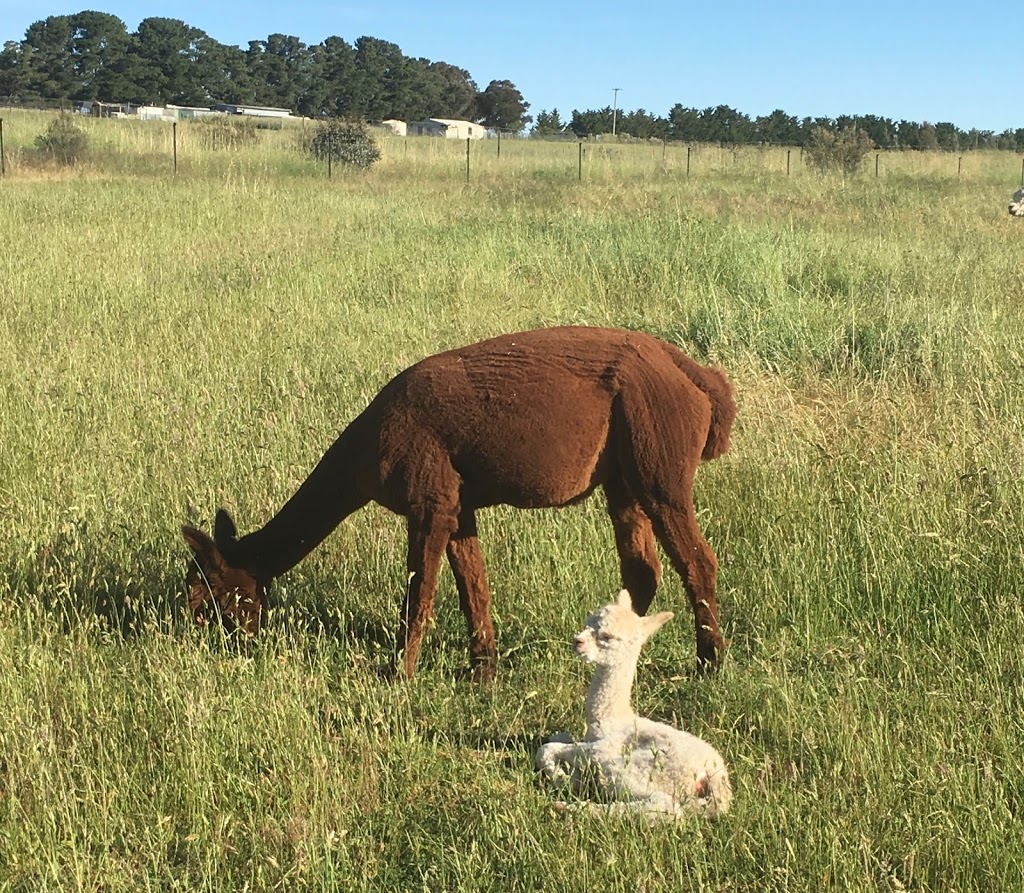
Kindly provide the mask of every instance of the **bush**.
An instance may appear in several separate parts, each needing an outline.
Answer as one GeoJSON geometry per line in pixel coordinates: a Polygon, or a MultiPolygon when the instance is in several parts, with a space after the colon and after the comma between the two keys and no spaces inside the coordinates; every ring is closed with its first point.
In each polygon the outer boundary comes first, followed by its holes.
{"type": "Polygon", "coordinates": [[[330,119],[319,124],[314,133],[305,140],[304,150],[319,161],[325,162],[330,158],[333,162],[362,169],[369,169],[381,156],[380,150],[372,136],[362,122],[340,119],[330,119]]]}
{"type": "Polygon", "coordinates": [[[40,152],[64,165],[73,165],[84,156],[88,148],[89,137],[69,114],[62,113],[52,120],[44,133],[36,137],[36,146],[40,152]]]}
{"type": "Polygon", "coordinates": [[[193,126],[201,144],[206,148],[215,150],[224,149],[235,149],[258,144],[260,137],[257,120],[251,117],[219,115],[205,115],[195,120],[193,126]]]}
{"type": "Polygon", "coordinates": [[[856,172],[865,156],[874,148],[874,142],[865,130],[855,127],[845,127],[838,133],[828,128],[819,126],[812,129],[810,143],[803,149],[804,157],[811,166],[821,172],[835,169],[850,174],[856,172]]]}

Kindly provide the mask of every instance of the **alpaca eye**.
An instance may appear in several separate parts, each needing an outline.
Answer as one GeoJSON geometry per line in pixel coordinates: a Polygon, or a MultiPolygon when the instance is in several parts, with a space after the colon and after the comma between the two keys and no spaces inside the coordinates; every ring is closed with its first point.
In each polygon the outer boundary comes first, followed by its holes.
{"type": "Polygon", "coordinates": [[[606,631],[602,631],[598,633],[598,639],[603,642],[607,642],[613,640],[614,636],[610,633],[606,631]]]}

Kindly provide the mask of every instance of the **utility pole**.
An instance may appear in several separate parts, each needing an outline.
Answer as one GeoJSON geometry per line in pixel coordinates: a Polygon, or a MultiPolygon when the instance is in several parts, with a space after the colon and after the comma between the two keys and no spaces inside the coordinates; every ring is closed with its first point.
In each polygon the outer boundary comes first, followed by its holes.
{"type": "Polygon", "coordinates": [[[616,134],[617,103],[617,94],[623,88],[613,88],[613,110],[612,133],[613,138],[616,134]]]}

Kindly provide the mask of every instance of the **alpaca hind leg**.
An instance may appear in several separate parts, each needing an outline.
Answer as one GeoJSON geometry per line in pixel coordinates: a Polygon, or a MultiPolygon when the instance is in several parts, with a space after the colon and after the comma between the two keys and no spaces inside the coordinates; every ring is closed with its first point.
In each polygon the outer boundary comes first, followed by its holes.
{"type": "Polygon", "coordinates": [[[641,505],[671,563],[684,582],[694,613],[698,663],[707,668],[715,667],[724,644],[718,628],[716,595],[717,559],[698,528],[693,502],[693,481],[707,438],[712,413],[707,399],[684,374],[663,370],[662,376],[654,376],[623,389],[615,405],[613,419],[619,463],[624,481],[641,505]]]}
{"type": "Polygon", "coordinates": [[[649,510],[656,535],[674,567],[683,580],[694,614],[695,630],[698,662],[704,669],[715,669],[725,645],[719,629],[716,590],[718,563],[715,555],[699,530],[691,501],[685,508],[656,507],[649,510]]]}
{"type": "Polygon", "coordinates": [[[630,494],[620,478],[616,478],[604,484],[608,503],[608,510],[613,525],[617,550],[619,555],[623,587],[629,591],[634,609],[640,616],[647,613],[661,579],[662,568],[657,553],[651,522],[639,504],[630,494]]]}
{"type": "Polygon", "coordinates": [[[403,667],[406,677],[412,678],[426,626],[432,616],[439,566],[446,545],[456,526],[455,513],[433,508],[416,514],[410,514],[408,521],[408,556],[407,565],[409,573],[406,596],[403,611],[399,641],[403,649],[403,667]]]}
{"type": "Polygon", "coordinates": [[[447,546],[447,556],[454,576],[462,611],[467,621],[469,637],[469,654],[471,667],[475,678],[482,682],[490,682],[496,673],[496,644],[490,608],[491,598],[482,551],[478,541],[475,513],[466,511],[460,514],[458,528],[449,540],[447,546]]]}

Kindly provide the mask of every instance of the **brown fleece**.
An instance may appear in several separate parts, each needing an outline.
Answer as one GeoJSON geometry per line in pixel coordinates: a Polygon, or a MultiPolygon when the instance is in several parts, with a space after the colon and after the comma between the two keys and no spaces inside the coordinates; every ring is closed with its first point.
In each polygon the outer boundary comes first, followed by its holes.
{"type": "Polygon", "coordinates": [[[393,378],[338,438],[290,500],[262,529],[239,539],[227,513],[219,511],[214,539],[191,527],[182,531],[195,557],[189,576],[190,604],[198,619],[206,617],[212,604],[227,624],[258,631],[268,582],[297,563],[351,513],[372,500],[407,518],[409,580],[401,622],[404,670],[410,677],[433,606],[439,562],[447,552],[469,629],[471,659],[480,678],[491,678],[496,667],[488,584],[476,528],[475,510],[501,503],[523,508],[559,507],[583,500],[599,485],[605,488],[625,585],[641,613],[651,604],[661,571],[654,543],[655,536],[684,582],[694,611],[698,661],[713,667],[723,646],[717,623],[716,587],[717,561],[696,524],[692,483],[699,462],[726,451],[735,411],[731,384],[720,370],[699,365],[675,347],[640,332],[596,327],[561,327],[504,335],[426,358],[393,378]]]}

